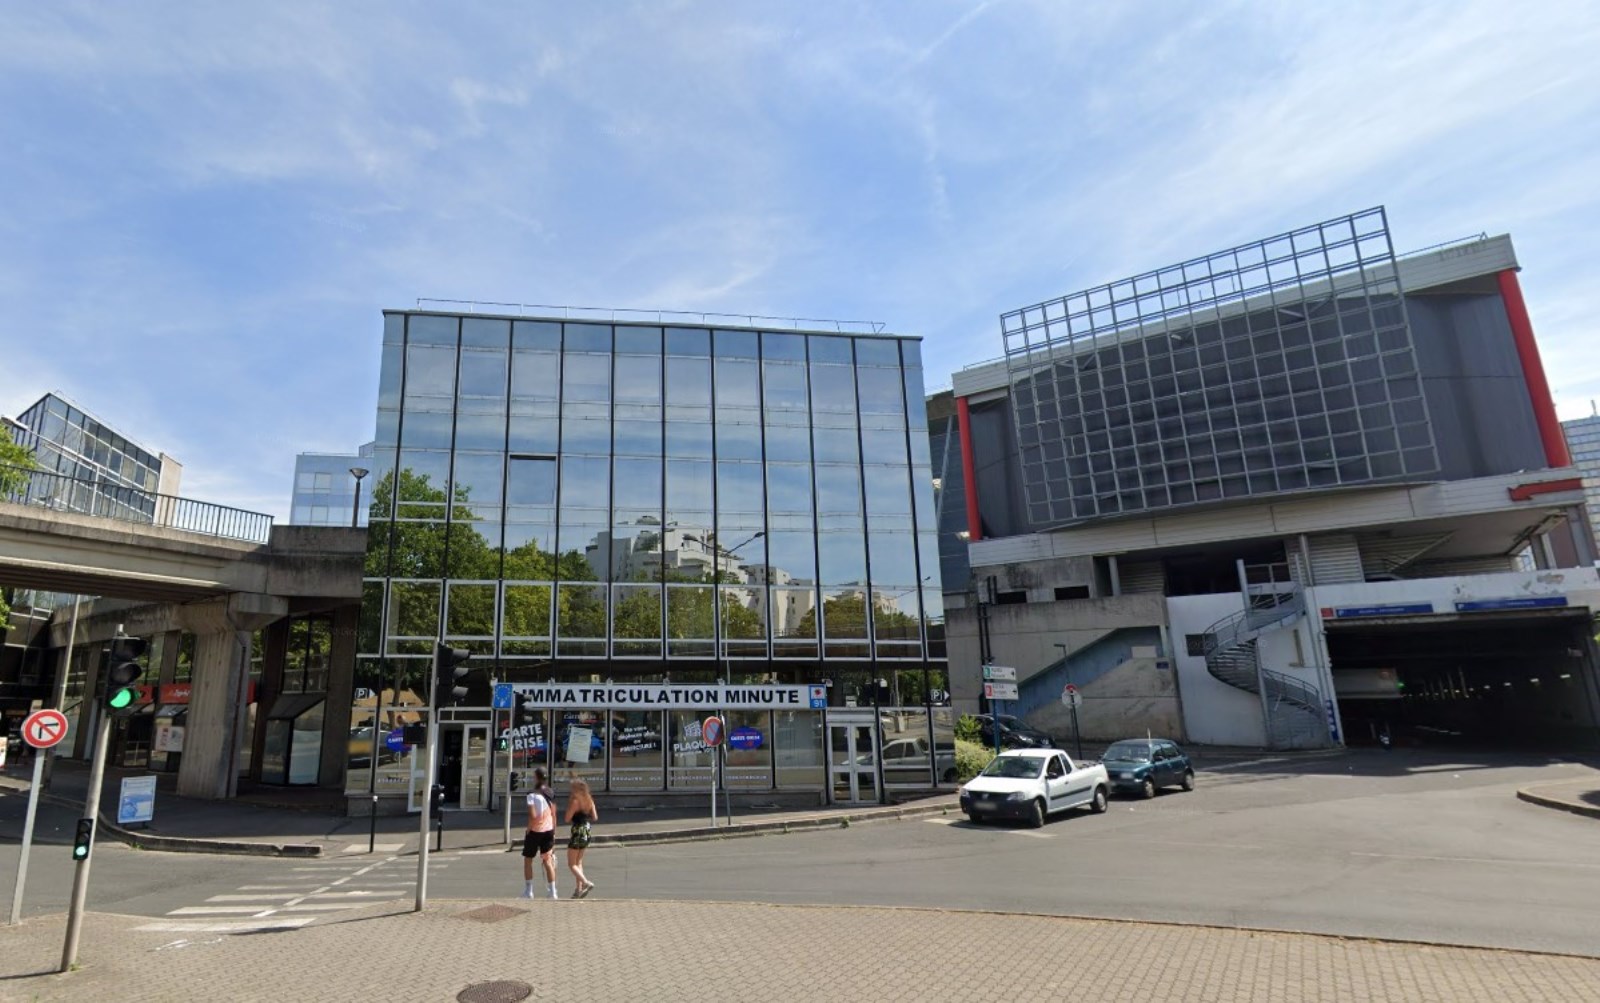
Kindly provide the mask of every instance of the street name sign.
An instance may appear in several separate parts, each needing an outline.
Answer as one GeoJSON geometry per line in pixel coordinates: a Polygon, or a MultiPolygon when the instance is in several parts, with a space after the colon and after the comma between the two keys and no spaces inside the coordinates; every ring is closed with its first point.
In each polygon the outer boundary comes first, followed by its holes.
{"type": "Polygon", "coordinates": [[[1015,683],[995,682],[985,682],[984,687],[984,694],[987,699],[994,700],[1019,700],[1018,687],[1015,683]]]}
{"type": "Polygon", "coordinates": [[[983,680],[988,681],[1015,682],[1017,677],[1017,671],[1015,667],[992,665],[986,665],[982,666],[983,680]]]}

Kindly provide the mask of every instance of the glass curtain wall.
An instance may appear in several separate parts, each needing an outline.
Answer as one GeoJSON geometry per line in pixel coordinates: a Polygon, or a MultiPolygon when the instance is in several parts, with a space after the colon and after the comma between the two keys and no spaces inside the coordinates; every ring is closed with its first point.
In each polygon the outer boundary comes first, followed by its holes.
{"type": "MultiPolygon", "coordinates": [[[[421,714],[434,641],[465,648],[499,680],[839,681],[828,689],[833,703],[923,705],[946,689],[937,542],[919,342],[908,338],[393,312],[385,317],[376,442],[370,465],[369,544],[350,755],[350,789],[403,789],[404,779],[386,778],[383,734],[421,714]]],[[[548,761],[623,790],[699,782],[690,720],[651,712],[621,714],[600,708],[553,719],[548,761]],[[570,739],[588,732],[587,759],[570,739]]],[[[821,776],[820,739],[807,727],[761,714],[740,725],[765,735],[738,763],[741,787],[821,776]],[[785,735],[808,744],[786,751],[785,735]]]]}

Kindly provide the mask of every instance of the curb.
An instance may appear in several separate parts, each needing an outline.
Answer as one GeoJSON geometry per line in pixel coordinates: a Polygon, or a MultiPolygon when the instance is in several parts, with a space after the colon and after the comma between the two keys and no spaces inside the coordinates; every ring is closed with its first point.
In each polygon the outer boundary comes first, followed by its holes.
{"type": "Polygon", "coordinates": [[[1516,793],[1517,799],[1543,807],[1563,811],[1582,816],[1600,819],[1600,806],[1592,806],[1537,793],[1531,789],[1519,789],[1516,793]]]}
{"type": "MultiPolygon", "coordinates": [[[[760,836],[769,834],[845,827],[877,821],[890,821],[959,811],[956,800],[941,800],[936,802],[874,807],[825,815],[793,817],[760,821],[738,822],[726,827],[700,826],[689,828],[651,831],[596,834],[591,844],[596,846],[662,844],[760,836]]],[[[270,843],[250,841],[152,835],[122,828],[101,812],[97,822],[97,831],[136,849],[170,852],[306,858],[323,856],[323,848],[317,844],[270,843]]],[[[82,804],[45,792],[40,797],[62,807],[81,810],[82,804]]]]}
{"type": "MultiPolygon", "coordinates": [[[[97,816],[96,835],[106,835],[135,849],[169,852],[305,858],[322,856],[322,847],[310,844],[274,843],[151,835],[122,828],[101,812],[97,816]]],[[[40,795],[40,799],[62,807],[81,810],[81,803],[46,793],[40,795]]]]}
{"type": "Polygon", "coordinates": [[[814,817],[803,817],[734,824],[727,827],[704,826],[692,828],[646,832],[602,834],[593,838],[592,845],[627,845],[671,843],[758,836],[775,833],[845,827],[858,823],[900,819],[945,813],[958,810],[954,801],[940,803],[869,809],[814,817]]]}

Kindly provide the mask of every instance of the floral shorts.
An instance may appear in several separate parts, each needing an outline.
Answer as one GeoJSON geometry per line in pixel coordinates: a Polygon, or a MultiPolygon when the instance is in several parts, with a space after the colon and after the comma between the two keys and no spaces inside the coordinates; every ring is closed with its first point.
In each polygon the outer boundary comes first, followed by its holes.
{"type": "Polygon", "coordinates": [[[591,837],[591,822],[579,822],[572,825],[568,845],[568,849],[585,849],[590,845],[591,837]]]}

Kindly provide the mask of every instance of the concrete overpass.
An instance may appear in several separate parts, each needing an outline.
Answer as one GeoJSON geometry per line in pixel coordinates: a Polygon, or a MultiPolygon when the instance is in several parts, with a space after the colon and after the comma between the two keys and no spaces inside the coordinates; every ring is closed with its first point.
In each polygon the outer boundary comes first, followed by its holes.
{"type": "MultiPolygon", "coordinates": [[[[252,634],[301,611],[330,610],[344,623],[334,630],[325,728],[338,739],[323,743],[329,757],[345,749],[366,534],[361,528],[272,526],[266,543],[227,539],[199,532],[98,516],[56,511],[34,505],[0,502],[0,584],[10,587],[103,597],[78,618],[74,647],[101,645],[121,623],[136,637],[183,631],[196,635],[188,724],[177,786],[181,794],[221,799],[237,793],[237,753],[246,726],[252,634]]],[[[70,620],[61,611],[49,625],[49,648],[60,653],[58,671],[65,674],[70,620]]],[[[91,665],[85,692],[93,694],[99,666],[91,665]]],[[[91,722],[75,721],[81,735],[91,722]]],[[[85,699],[84,708],[97,707],[95,700],[85,699]]]]}

